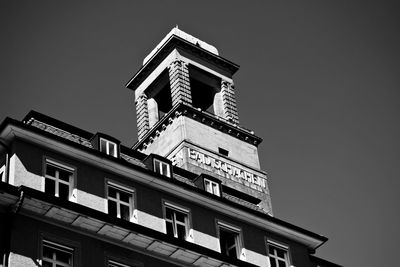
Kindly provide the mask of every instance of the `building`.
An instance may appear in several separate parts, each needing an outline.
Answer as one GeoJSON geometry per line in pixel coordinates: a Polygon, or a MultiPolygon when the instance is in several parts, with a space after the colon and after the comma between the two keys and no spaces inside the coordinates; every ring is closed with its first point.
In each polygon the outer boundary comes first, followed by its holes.
{"type": "Polygon", "coordinates": [[[325,242],[327,238],[273,217],[267,174],[260,169],[257,148],[262,140],[251,131],[240,126],[232,77],[239,66],[219,56],[216,48],[178,29],[174,28],[144,60],[142,67],[126,85],[134,91],[137,115],[138,142],[131,148],[124,146],[115,138],[103,133],[91,133],[34,111],[30,112],[21,122],[7,117],[0,126],[0,182],[0,266],[75,266],[108,266],[112,267],[143,266],[269,266],[273,267],[339,266],[313,256],[315,250],[325,242]]]}

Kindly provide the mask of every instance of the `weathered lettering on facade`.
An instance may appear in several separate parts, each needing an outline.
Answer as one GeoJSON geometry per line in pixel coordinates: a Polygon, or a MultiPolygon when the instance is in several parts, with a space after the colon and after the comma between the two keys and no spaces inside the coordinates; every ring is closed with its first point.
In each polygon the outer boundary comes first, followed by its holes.
{"type": "Polygon", "coordinates": [[[264,178],[260,177],[253,173],[247,171],[215,158],[195,150],[191,148],[188,148],[189,158],[196,161],[201,164],[204,164],[211,167],[218,172],[222,172],[221,171],[225,174],[227,174],[232,177],[236,177],[237,178],[248,182],[254,184],[263,188],[266,188],[266,182],[264,178]]]}

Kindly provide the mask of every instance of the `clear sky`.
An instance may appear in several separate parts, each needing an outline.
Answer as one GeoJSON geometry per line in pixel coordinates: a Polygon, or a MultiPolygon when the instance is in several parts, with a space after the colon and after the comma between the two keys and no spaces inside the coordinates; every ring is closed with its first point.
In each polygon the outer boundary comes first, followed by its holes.
{"type": "Polygon", "coordinates": [[[316,255],[346,266],[398,266],[397,252],[400,235],[400,120],[400,33],[399,4],[381,1],[141,1],[70,1],[1,1],[0,3],[0,121],[7,116],[20,119],[31,109],[41,112],[92,132],[100,131],[116,137],[129,146],[137,141],[135,112],[133,92],[125,88],[125,84],[141,66],[142,60],[176,24],[181,29],[217,47],[220,55],[242,66],[234,77],[241,126],[252,129],[264,140],[259,149],[262,168],[268,172],[275,216],[328,237],[329,241],[320,248],[316,255]]]}

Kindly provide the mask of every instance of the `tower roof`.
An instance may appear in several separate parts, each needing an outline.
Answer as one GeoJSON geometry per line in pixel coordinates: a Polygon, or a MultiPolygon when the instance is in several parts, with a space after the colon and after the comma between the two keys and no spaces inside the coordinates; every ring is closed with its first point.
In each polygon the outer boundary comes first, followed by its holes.
{"type": "Polygon", "coordinates": [[[217,48],[181,30],[176,26],[169,32],[153,50],[147,55],[143,61],[143,65],[145,65],[157,52],[165,43],[167,43],[171,36],[176,36],[181,38],[182,39],[202,48],[218,56],[219,54],[217,48]]]}
{"type": "Polygon", "coordinates": [[[175,49],[186,52],[186,54],[191,54],[203,59],[206,62],[223,70],[230,77],[239,69],[239,65],[236,64],[220,56],[217,49],[213,46],[189,34],[188,34],[177,28],[173,28],[151,52],[145,58],[142,66],[131,79],[127,82],[126,87],[135,91],[137,88],[171,52],[175,49]]]}

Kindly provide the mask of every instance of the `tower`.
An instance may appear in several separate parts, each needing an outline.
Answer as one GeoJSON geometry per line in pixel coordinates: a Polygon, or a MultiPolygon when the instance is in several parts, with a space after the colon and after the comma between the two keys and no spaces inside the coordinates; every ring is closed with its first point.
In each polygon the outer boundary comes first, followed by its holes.
{"type": "Polygon", "coordinates": [[[21,122],[7,117],[0,125],[0,266],[63,266],[67,267],[86,266],[130,267],[147,266],[177,267],[182,266],[240,267],[303,266],[339,267],[335,264],[313,256],[317,248],[326,242],[327,238],[272,216],[266,173],[260,170],[257,149],[261,139],[239,125],[232,77],[238,66],[219,56],[216,48],[174,28],[145,60],[143,66],[127,85],[135,91],[138,116],[139,140],[132,149],[123,145],[116,138],[104,133],[92,133],[32,110],[21,122]]]}
{"type": "Polygon", "coordinates": [[[224,185],[225,190],[232,190],[240,191],[266,212],[272,216],[272,209],[266,173],[260,169],[257,146],[261,143],[262,139],[256,136],[253,131],[247,130],[240,125],[236,103],[234,82],[232,77],[239,68],[236,64],[220,56],[216,48],[184,32],[174,27],[144,60],[141,68],[128,83],[127,87],[135,91],[135,99],[137,118],[138,141],[133,148],[145,154],[155,154],[168,158],[175,165],[199,175],[209,175],[224,185]]]}

